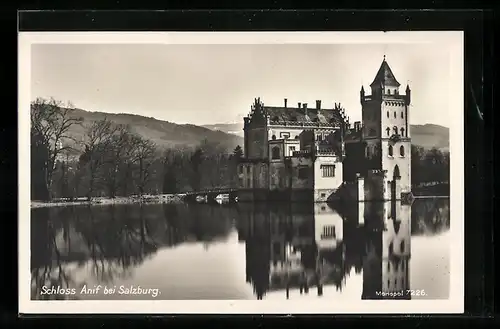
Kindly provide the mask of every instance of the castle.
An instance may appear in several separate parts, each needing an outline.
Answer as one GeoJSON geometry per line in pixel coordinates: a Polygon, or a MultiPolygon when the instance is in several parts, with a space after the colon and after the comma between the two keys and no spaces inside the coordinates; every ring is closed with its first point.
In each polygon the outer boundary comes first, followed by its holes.
{"type": "Polygon", "coordinates": [[[384,59],[371,85],[371,95],[366,95],[363,86],[360,92],[360,101],[362,108],[362,121],[351,124],[345,111],[338,103],[332,108],[323,108],[320,100],[316,101],[315,107],[308,107],[307,103],[298,103],[297,107],[289,106],[285,98],[283,106],[267,106],[257,97],[248,116],[244,118],[244,156],[238,167],[238,201],[256,201],[274,199],[293,201],[304,201],[323,202],[344,197],[364,201],[399,200],[411,194],[411,139],[409,125],[409,109],[411,98],[411,92],[408,85],[404,95],[399,92],[400,84],[396,79],[384,57],[384,59]]]}

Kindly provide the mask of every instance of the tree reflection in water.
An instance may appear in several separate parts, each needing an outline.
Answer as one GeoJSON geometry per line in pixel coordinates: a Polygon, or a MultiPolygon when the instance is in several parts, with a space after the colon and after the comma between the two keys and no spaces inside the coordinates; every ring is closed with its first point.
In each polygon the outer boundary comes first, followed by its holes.
{"type": "Polygon", "coordinates": [[[296,294],[308,294],[312,288],[322,297],[326,286],[341,292],[350,275],[363,275],[363,299],[389,298],[377,295],[377,291],[391,292],[409,286],[410,250],[410,235],[436,234],[449,228],[449,201],[445,199],[415,200],[413,207],[387,203],[364,203],[341,207],[324,204],[239,204],[235,206],[199,204],[193,205],[129,205],[84,207],[41,208],[32,210],[31,233],[32,299],[66,299],[79,297],[64,294],[42,295],[42,287],[74,288],[78,290],[84,285],[112,283],[130,277],[135,269],[162,248],[173,248],[181,244],[201,243],[208,250],[211,244],[224,241],[232,230],[237,230],[239,242],[245,244],[246,282],[252,286],[256,299],[262,299],[270,292],[282,290],[287,299],[296,294]]]}
{"type": "Polygon", "coordinates": [[[58,298],[56,299],[77,298],[79,296],[69,296],[64,294],[42,295],[42,287],[76,288],[78,292],[88,279],[99,284],[113,283],[116,279],[123,279],[131,276],[133,270],[156,252],[159,248],[172,247],[181,243],[202,241],[208,244],[228,236],[236,210],[220,207],[216,209],[208,205],[197,207],[186,205],[121,205],[117,206],[42,208],[32,210],[31,243],[32,299],[58,298]]]}

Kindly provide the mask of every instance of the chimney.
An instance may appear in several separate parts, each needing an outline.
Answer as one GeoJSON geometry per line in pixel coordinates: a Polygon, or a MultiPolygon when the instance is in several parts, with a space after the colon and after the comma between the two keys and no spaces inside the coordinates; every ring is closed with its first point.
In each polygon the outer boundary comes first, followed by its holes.
{"type": "Polygon", "coordinates": [[[316,108],[317,110],[321,109],[321,100],[316,100],[316,108]]]}
{"type": "Polygon", "coordinates": [[[307,103],[303,103],[304,114],[307,115],[307,109],[308,111],[307,104],[307,103]]]}
{"type": "Polygon", "coordinates": [[[298,102],[298,107],[300,110],[301,106],[301,102],[298,102]]]}
{"type": "Polygon", "coordinates": [[[354,130],[357,132],[361,130],[361,123],[360,121],[356,121],[355,123],[354,121],[354,130]]]}
{"type": "Polygon", "coordinates": [[[284,102],[284,107],[287,108],[287,100],[285,97],[284,102]]]}

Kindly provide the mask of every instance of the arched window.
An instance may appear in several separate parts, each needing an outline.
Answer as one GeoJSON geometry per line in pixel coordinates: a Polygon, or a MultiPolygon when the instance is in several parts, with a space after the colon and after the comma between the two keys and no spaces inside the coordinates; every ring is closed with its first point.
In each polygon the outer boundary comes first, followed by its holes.
{"type": "Polygon", "coordinates": [[[405,252],[405,242],[403,239],[400,244],[400,252],[403,253],[405,252]]]}
{"type": "Polygon", "coordinates": [[[404,116],[404,113],[402,111],[401,113],[401,117],[403,120],[404,116]]]}
{"type": "Polygon", "coordinates": [[[272,140],[276,140],[276,135],[272,135],[272,140]]]}
{"type": "Polygon", "coordinates": [[[400,148],[400,156],[404,157],[405,155],[405,150],[403,145],[401,145],[400,148]]]}
{"type": "Polygon", "coordinates": [[[397,118],[397,114],[395,110],[394,113],[394,118],[397,118]]]}
{"type": "Polygon", "coordinates": [[[404,137],[405,136],[404,133],[405,129],[403,128],[401,128],[401,136],[404,137]]]}
{"type": "Polygon", "coordinates": [[[398,129],[395,125],[395,127],[393,127],[394,134],[397,135],[398,133],[398,129]]]}
{"type": "Polygon", "coordinates": [[[391,91],[392,90],[388,89],[387,90],[388,95],[391,95],[391,91]]]}
{"type": "Polygon", "coordinates": [[[390,136],[390,128],[388,127],[386,128],[387,136],[390,136]]]}
{"type": "Polygon", "coordinates": [[[399,166],[397,164],[394,169],[393,176],[394,178],[399,177],[401,177],[400,174],[399,166]]]}
{"type": "Polygon", "coordinates": [[[280,159],[280,148],[277,146],[276,146],[272,148],[272,159],[280,159]]]}
{"type": "Polygon", "coordinates": [[[390,145],[389,144],[388,151],[389,156],[393,156],[393,147],[394,146],[390,145]]]}
{"type": "Polygon", "coordinates": [[[390,116],[389,111],[387,111],[387,118],[391,117],[390,116]]]}

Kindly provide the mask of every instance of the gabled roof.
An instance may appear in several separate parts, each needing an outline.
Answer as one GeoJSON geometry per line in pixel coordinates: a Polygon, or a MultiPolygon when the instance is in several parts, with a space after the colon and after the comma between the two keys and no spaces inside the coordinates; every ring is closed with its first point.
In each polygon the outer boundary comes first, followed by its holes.
{"type": "Polygon", "coordinates": [[[344,120],[338,109],[319,109],[311,108],[307,110],[307,116],[303,108],[277,107],[265,106],[264,109],[267,114],[270,118],[272,122],[278,122],[276,123],[285,122],[312,123],[317,123],[331,125],[339,125],[344,123],[344,120]]]}
{"type": "Polygon", "coordinates": [[[384,57],[384,59],[373,81],[370,86],[379,85],[384,85],[400,87],[400,83],[397,81],[388,64],[384,57]]]}

